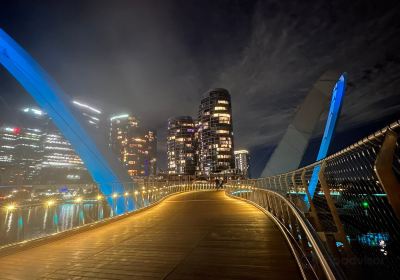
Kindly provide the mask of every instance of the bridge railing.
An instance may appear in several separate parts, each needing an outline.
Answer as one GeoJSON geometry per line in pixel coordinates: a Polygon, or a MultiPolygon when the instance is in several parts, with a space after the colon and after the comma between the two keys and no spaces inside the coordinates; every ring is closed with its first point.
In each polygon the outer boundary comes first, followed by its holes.
{"type": "Polygon", "coordinates": [[[65,185],[61,187],[52,185],[31,187],[34,191],[26,195],[23,190],[15,191],[15,199],[0,203],[0,253],[30,241],[38,241],[57,234],[63,234],[110,221],[128,214],[145,208],[155,204],[170,195],[181,192],[213,189],[215,184],[194,181],[189,178],[183,177],[178,181],[142,180],[124,184],[125,193],[112,192],[108,197],[100,192],[98,186],[94,184],[80,185],[65,185]],[[118,214],[116,201],[122,199],[127,203],[133,204],[132,210],[123,214],[118,214]],[[24,199],[20,198],[25,195],[24,199]]]}
{"type": "Polygon", "coordinates": [[[251,201],[264,209],[278,221],[297,252],[297,258],[302,262],[304,274],[310,278],[361,278],[374,279],[384,277],[388,279],[398,279],[400,274],[400,152],[399,138],[400,126],[399,120],[339,152],[311,165],[287,173],[265,178],[231,181],[227,185],[227,193],[251,201]]]}

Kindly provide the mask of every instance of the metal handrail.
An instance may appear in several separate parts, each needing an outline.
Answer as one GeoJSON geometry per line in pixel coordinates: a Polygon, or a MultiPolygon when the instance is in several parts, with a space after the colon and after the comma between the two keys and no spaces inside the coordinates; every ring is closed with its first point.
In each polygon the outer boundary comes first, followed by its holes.
{"type": "MultiPolygon", "coordinates": [[[[75,199],[62,200],[50,199],[45,200],[40,203],[23,204],[11,203],[0,205],[0,209],[2,217],[2,221],[21,220],[15,226],[15,232],[5,234],[7,229],[3,227],[4,232],[0,232],[0,237],[8,235],[7,239],[1,240],[0,245],[0,250],[4,247],[26,243],[49,236],[58,235],[79,228],[93,225],[106,220],[117,218],[122,216],[145,208],[158,203],[170,195],[182,192],[199,191],[215,189],[215,185],[211,183],[181,182],[177,181],[172,181],[162,182],[152,182],[151,186],[146,186],[129,182],[125,187],[130,187],[129,192],[123,193],[113,193],[107,196],[96,192],[89,195],[85,198],[81,195],[77,195],[75,199]],[[41,232],[29,232],[28,228],[31,226],[25,216],[28,211],[33,208],[41,213],[47,213],[47,211],[53,215],[60,211],[62,204],[74,204],[74,212],[78,209],[82,209],[81,205],[89,203],[95,205],[96,209],[103,209],[102,211],[106,212],[106,208],[109,214],[100,217],[97,210],[94,216],[89,212],[84,212],[85,220],[82,225],[79,221],[75,221],[66,227],[57,226],[53,225],[45,231],[41,232]],[[130,211],[119,214],[114,210],[117,206],[105,202],[110,199],[118,199],[114,196],[122,197],[127,200],[134,198],[136,206],[130,211]],[[98,199],[95,198],[98,193],[98,199]]],[[[51,222],[51,218],[45,214],[46,220],[51,222]]],[[[31,223],[35,222],[31,218],[31,223]]]]}
{"type": "MultiPolygon", "coordinates": [[[[278,226],[288,242],[295,257],[304,279],[310,279],[304,272],[304,266],[308,264],[310,267],[314,275],[313,279],[319,279],[317,271],[306,258],[307,263],[305,264],[298,260],[297,253],[292,246],[301,247],[295,242],[292,241],[297,239],[291,234],[287,226],[280,220],[281,218],[267,210],[264,206],[259,203],[254,199],[248,197],[236,196],[234,189],[247,189],[253,193],[256,192],[266,193],[272,196],[278,197],[286,206],[290,208],[291,213],[295,216],[296,220],[299,224],[304,232],[308,240],[311,244],[311,247],[315,254],[321,267],[326,279],[332,280],[337,279],[343,279],[345,278],[341,270],[333,261],[329,256],[316,232],[306,218],[303,213],[286,198],[282,195],[275,191],[257,188],[250,186],[238,186],[227,184],[226,192],[229,196],[242,199],[256,206],[262,210],[267,212],[278,226]],[[290,238],[286,235],[289,234],[290,238]]],[[[304,252],[301,253],[305,256],[304,252]]],[[[239,192],[241,195],[243,192],[239,192]]]]}
{"type": "MultiPolygon", "coordinates": [[[[264,178],[245,180],[233,180],[228,183],[232,188],[254,192],[264,192],[278,199],[279,203],[290,209],[310,242],[327,279],[335,279],[360,277],[363,273],[366,277],[381,277],[385,275],[389,278],[396,278],[400,273],[400,201],[398,190],[400,183],[394,172],[398,173],[400,160],[400,121],[396,121],[346,148],[319,161],[296,170],[264,178]],[[315,193],[310,194],[308,188],[316,166],[319,166],[315,193]],[[371,241],[367,238],[376,238],[371,241]]],[[[235,195],[241,197],[256,203],[253,198],[245,193],[240,192],[235,195]]],[[[284,218],[276,218],[285,224],[284,218]]]]}
{"type": "Polygon", "coordinates": [[[297,220],[300,224],[302,228],[305,232],[309,241],[310,241],[314,249],[320,264],[322,265],[324,273],[328,279],[339,279],[335,275],[339,276],[341,274],[337,268],[335,274],[332,269],[335,268],[335,264],[331,260],[327,258],[327,254],[322,252],[323,248],[321,245],[322,244],[318,237],[316,239],[317,234],[310,224],[302,214],[301,216],[299,209],[293,206],[293,204],[280,194],[272,191],[262,190],[272,193],[277,196],[283,201],[284,201],[287,206],[291,208],[292,212],[296,217],[297,220]]]}
{"type": "Polygon", "coordinates": [[[379,138],[384,136],[388,130],[400,130],[400,120],[399,120],[395,122],[394,122],[387,126],[373,133],[368,136],[363,138],[355,143],[350,145],[347,147],[319,161],[314,162],[306,166],[302,167],[298,169],[288,171],[283,173],[270,176],[264,178],[280,176],[293,174],[294,172],[298,172],[304,169],[309,169],[314,167],[322,163],[323,161],[330,160],[339,156],[347,153],[363,146],[379,138]]]}

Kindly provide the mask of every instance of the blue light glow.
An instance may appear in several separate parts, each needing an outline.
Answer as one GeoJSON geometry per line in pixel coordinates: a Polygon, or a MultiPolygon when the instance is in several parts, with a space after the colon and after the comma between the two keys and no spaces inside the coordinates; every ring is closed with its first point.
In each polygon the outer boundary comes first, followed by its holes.
{"type": "MultiPolygon", "coordinates": [[[[324,132],[317,158],[317,161],[324,159],[326,157],[335,129],[337,122],[338,117],[340,116],[340,112],[345,91],[346,83],[346,75],[344,72],[340,77],[335,86],[332,92],[332,96],[331,101],[330,108],[324,132]]],[[[318,165],[314,167],[314,168],[308,188],[311,198],[313,198],[318,181],[318,175],[320,170],[320,166],[318,165]]],[[[307,196],[305,196],[305,201],[308,202],[307,196]]]]}
{"type": "MultiPolygon", "coordinates": [[[[121,172],[116,166],[111,166],[110,160],[105,155],[105,151],[102,152],[94,138],[89,133],[74,114],[71,105],[71,99],[61,89],[57,84],[26,51],[0,28],[0,63],[6,68],[34,99],[41,108],[47,113],[64,136],[71,144],[84,163],[86,167],[104,195],[109,196],[114,192],[124,193],[124,189],[121,172]]],[[[125,199],[122,197],[116,201],[118,211],[116,215],[133,209],[133,202],[126,204],[125,199]],[[128,205],[132,207],[127,209],[124,205],[128,205]]]]}
{"type": "Polygon", "coordinates": [[[370,233],[361,234],[356,237],[357,241],[362,244],[367,246],[374,247],[378,247],[381,241],[385,241],[385,242],[389,241],[390,237],[390,235],[389,234],[384,232],[382,233],[376,233],[368,232],[370,233]]]}

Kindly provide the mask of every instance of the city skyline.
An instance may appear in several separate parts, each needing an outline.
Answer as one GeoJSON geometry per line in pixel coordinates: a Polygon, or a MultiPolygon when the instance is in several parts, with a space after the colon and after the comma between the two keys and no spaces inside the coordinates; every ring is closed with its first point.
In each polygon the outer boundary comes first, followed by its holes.
{"type": "Polygon", "coordinates": [[[260,0],[37,0],[2,1],[0,11],[0,255],[1,279],[191,279],[307,279],[345,280],[350,279],[400,279],[400,11],[400,1],[358,0],[310,1],[260,0]]]}
{"type": "MultiPolygon", "coordinates": [[[[243,173],[244,169],[241,165],[239,168],[234,155],[234,140],[232,110],[231,96],[227,90],[223,88],[214,88],[206,92],[201,99],[198,112],[197,119],[190,116],[179,116],[168,119],[167,153],[168,161],[168,174],[175,175],[194,175],[201,178],[205,178],[213,176],[229,176],[229,174],[236,174],[235,169],[239,170],[243,173]]],[[[248,162],[246,162],[245,175],[248,176],[248,162]]]]}
{"type": "MultiPolygon", "coordinates": [[[[94,129],[99,136],[104,135],[114,153],[118,155],[121,162],[125,165],[129,175],[134,177],[139,176],[153,176],[157,174],[157,155],[153,152],[157,150],[157,132],[145,129],[133,115],[125,113],[110,113],[79,99],[73,99],[71,102],[89,129],[94,129]],[[127,140],[129,135],[133,139],[131,144],[124,144],[125,148],[116,142],[118,137],[123,134],[127,140]],[[132,154],[125,149],[131,146],[137,151],[132,154]],[[148,160],[138,154],[148,154],[148,160]],[[148,148],[144,148],[144,143],[149,141],[148,148]],[[126,159],[129,155],[134,156],[136,159],[126,159]],[[121,121],[128,121],[126,125],[122,125],[121,121]],[[117,124],[122,126],[115,130],[117,124]]],[[[24,118],[18,117],[16,121],[3,119],[2,128],[5,133],[11,133],[13,137],[18,137],[21,131],[30,130],[40,130],[31,127],[40,127],[42,134],[38,135],[38,141],[43,142],[41,150],[36,152],[32,151],[41,163],[34,169],[41,170],[50,157],[52,161],[57,160],[63,161],[56,165],[61,168],[71,164],[67,160],[63,163],[65,155],[58,154],[46,156],[42,152],[47,149],[46,143],[58,143],[64,146],[56,149],[69,150],[71,154],[67,156],[76,158],[77,162],[70,166],[77,164],[77,170],[82,169],[81,174],[68,174],[64,179],[51,173],[42,172],[40,177],[36,176],[35,180],[29,180],[26,176],[18,181],[8,181],[12,184],[19,183],[55,183],[64,180],[74,182],[91,182],[90,177],[81,161],[72,148],[55,126],[45,112],[35,105],[20,107],[16,111],[25,114],[24,118]],[[29,118],[43,122],[32,125],[28,122],[29,118]],[[14,124],[21,123],[20,127],[14,124]],[[17,128],[19,133],[14,133],[17,128]]],[[[169,172],[169,167],[165,171],[170,174],[193,175],[201,176],[217,173],[223,170],[235,168],[233,152],[233,145],[228,148],[231,163],[224,169],[204,172],[200,168],[201,141],[199,133],[204,129],[212,128],[216,135],[222,133],[223,129],[229,128],[229,137],[233,137],[230,96],[225,89],[217,88],[206,92],[203,96],[199,107],[198,118],[184,117],[177,117],[168,119],[168,126],[176,121],[179,127],[181,120],[190,122],[191,129],[191,153],[186,155],[182,158],[192,157],[192,164],[191,171],[181,173],[169,172]],[[216,117],[216,120],[207,119],[216,117]]],[[[7,145],[3,145],[0,149],[3,154],[5,149],[7,145]]],[[[215,158],[220,157],[216,149],[215,158]]],[[[181,128],[176,131],[181,133],[181,128]]],[[[6,157],[0,156],[1,160],[6,157]]]]}
{"type": "MultiPolygon", "coordinates": [[[[233,104],[241,104],[233,111],[237,146],[251,150],[254,175],[258,175],[268,159],[268,154],[280,140],[307,91],[322,73],[331,68],[343,69],[348,72],[349,84],[337,130],[347,141],[339,147],[332,147],[331,153],[370,133],[379,126],[388,124],[399,116],[396,98],[399,38],[393,35],[397,32],[395,4],[374,3],[370,1],[335,2],[332,6],[317,1],[304,5],[300,3],[276,3],[272,1],[255,1],[233,2],[229,5],[207,2],[194,6],[176,1],[165,1],[156,5],[150,2],[131,6],[122,0],[108,9],[105,2],[99,1],[93,8],[81,3],[81,13],[76,16],[74,5],[67,3],[35,5],[25,3],[25,9],[11,3],[2,7],[0,25],[26,46],[73,97],[88,96],[107,105],[112,111],[123,112],[129,109],[139,118],[145,120],[149,127],[158,131],[160,140],[159,151],[166,151],[166,120],[173,115],[196,115],[197,101],[208,88],[223,87],[231,91],[233,104]],[[350,131],[354,126],[363,132],[355,137],[350,131]],[[346,17],[341,11],[344,6],[354,17],[346,17]],[[208,22],[200,20],[199,15],[211,15],[208,22]],[[110,22],[105,27],[103,13],[104,9],[110,22]],[[84,18],[90,18],[93,26],[86,27],[84,18]],[[364,4],[366,9],[360,12],[357,7],[364,4]],[[163,38],[163,44],[158,44],[158,38],[163,38]],[[355,24],[353,31],[345,31],[355,24]],[[91,32],[95,26],[99,32],[91,32]],[[310,34],[304,30],[314,30],[310,34]]],[[[6,107],[17,102],[24,103],[29,98],[8,74],[1,68],[0,86],[2,114],[13,114],[6,107]]],[[[317,139],[322,133],[323,121],[312,136],[317,139]]],[[[166,158],[160,158],[161,161],[166,169],[166,158]]],[[[310,151],[307,156],[311,159],[314,151],[310,151]]]]}
{"type": "MultiPolygon", "coordinates": [[[[81,159],[76,153],[70,143],[59,130],[45,111],[41,109],[36,105],[25,105],[14,108],[15,118],[3,118],[0,124],[0,185],[27,185],[71,183],[92,183],[93,181],[81,159]]],[[[80,100],[75,99],[71,101],[72,107],[82,119],[86,129],[95,131],[95,135],[104,139],[126,168],[129,175],[133,177],[138,176],[155,176],[157,172],[157,132],[137,124],[138,120],[133,117],[135,124],[134,130],[127,130],[125,134],[130,136],[133,142],[127,146],[132,146],[130,152],[119,150],[113,146],[112,131],[112,121],[118,119],[131,118],[129,114],[107,114],[101,109],[80,100]],[[121,154],[134,152],[138,158],[133,164],[126,160],[121,154]]]]}
{"type": "MultiPolygon", "coordinates": [[[[79,111],[79,115],[84,119],[84,123],[88,124],[88,128],[98,130],[100,135],[103,135],[110,140],[108,120],[112,120],[116,118],[123,118],[131,116],[128,112],[131,110],[125,110],[117,113],[113,113],[108,110],[104,110],[96,105],[94,106],[87,102],[87,98],[76,98],[71,101],[74,107],[79,111]]],[[[151,160],[150,167],[152,165],[150,174],[155,175],[157,170],[168,173],[168,151],[165,151],[156,149],[158,155],[151,160]],[[164,162],[161,161],[165,158],[164,162]]],[[[18,105],[15,107],[21,110],[29,110],[33,114],[39,114],[44,116],[47,114],[36,105],[31,105],[27,107],[25,102],[23,106],[18,105]]],[[[24,127],[24,124],[17,118],[15,119],[7,120],[6,118],[2,118],[0,124],[4,127],[8,125],[24,127]]],[[[155,133],[157,135],[157,130],[148,129],[151,134],[155,133]]],[[[54,130],[62,137],[60,132],[54,126],[54,130]]],[[[157,142],[156,144],[158,148],[159,139],[156,135],[157,142]]],[[[148,176],[144,173],[140,174],[136,176],[148,176]]],[[[101,104],[102,101],[96,100],[96,104],[101,104]]],[[[233,163],[231,165],[231,170],[235,167],[233,163]]],[[[206,94],[211,92],[214,90],[208,90],[206,94]]],[[[204,98],[205,94],[203,92],[203,98],[198,99],[201,100],[204,98]]],[[[231,116],[228,121],[230,125],[231,120],[231,116]]],[[[196,118],[195,126],[198,126],[196,118]]],[[[146,138],[150,137],[147,133],[146,138]]],[[[225,104],[220,104],[220,106],[224,106],[225,104]]],[[[232,150],[232,156],[233,154],[233,148],[232,150]]],[[[219,88],[213,89],[218,90],[219,88]]]]}

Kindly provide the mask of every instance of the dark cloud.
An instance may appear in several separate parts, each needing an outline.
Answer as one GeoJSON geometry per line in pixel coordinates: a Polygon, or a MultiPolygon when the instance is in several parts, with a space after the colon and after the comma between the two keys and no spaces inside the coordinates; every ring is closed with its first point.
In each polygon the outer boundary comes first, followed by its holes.
{"type": "MultiPolygon", "coordinates": [[[[145,125],[159,130],[161,151],[165,150],[165,131],[167,118],[174,115],[196,115],[201,95],[210,87],[225,87],[231,91],[233,98],[234,123],[236,146],[261,151],[253,156],[258,167],[263,165],[272,146],[276,145],[314,81],[326,70],[333,68],[348,72],[350,81],[339,127],[341,131],[399,112],[398,92],[400,87],[400,57],[398,53],[400,45],[399,4],[382,1],[338,1],[113,1],[53,1],[37,3],[26,1],[16,1],[4,4],[0,13],[0,26],[27,48],[70,95],[86,97],[109,112],[130,111],[137,115],[145,125]]],[[[22,89],[1,69],[0,88],[3,104],[23,95],[22,89]]],[[[315,135],[322,131],[322,121],[315,135]]]]}
{"type": "MultiPolygon", "coordinates": [[[[298,106],[316,79],[327,69],[337,69],[347,72],[350,81],[339,126],[341,130],[398,112],[400,107],[400,103],[395,101],[400,86],[398,57],[397,50],[400,45],[400,30],[398,20],[399,10],[388,5],[383,10],[367,1],[360,1],[351,3],[336,1],[329,4],[322,1],[312,3],[295,2],[288,6],[279,1],[273,3],[260,2],[255,12],[251,37],[247,46],[236,63],[221,73],[219,83],[229,88],[234,94],[236,123],[236,131],[240,136],[237,140],[238,145],[275,145],[291,120],[298,106]]],[[[318,133],[322,130],[320,126],[318,133]]]]}

